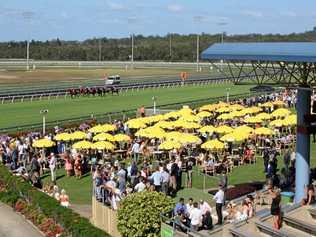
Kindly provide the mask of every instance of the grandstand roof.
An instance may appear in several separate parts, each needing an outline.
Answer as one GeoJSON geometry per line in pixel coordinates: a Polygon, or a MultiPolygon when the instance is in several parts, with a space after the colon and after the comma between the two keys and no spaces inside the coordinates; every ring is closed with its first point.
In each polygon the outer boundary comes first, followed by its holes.
{"type": "Polygon", "coordinates": [[[202,53],[201,58],[207,60],[215,60],[248,61],[260,61],[283,62],[312,62],[312,63],[316,62],[316,43],[308,42],[271,42],[267,43],[218,43],[214,44],[204,51],[202,53]]]}

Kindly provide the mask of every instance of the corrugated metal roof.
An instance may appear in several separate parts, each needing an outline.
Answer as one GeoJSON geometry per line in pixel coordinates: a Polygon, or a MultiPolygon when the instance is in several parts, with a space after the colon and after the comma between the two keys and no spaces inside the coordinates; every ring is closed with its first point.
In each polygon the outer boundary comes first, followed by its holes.
{"type": "Polygon", "coordinates": [[[271,42],[267,43],[218,43],[214,44],[201,53],[201,58],[207,60],[220,60],[249,61],[260,61],[283,62],[316,62],[316,43],[308,42],[271,42]]]}

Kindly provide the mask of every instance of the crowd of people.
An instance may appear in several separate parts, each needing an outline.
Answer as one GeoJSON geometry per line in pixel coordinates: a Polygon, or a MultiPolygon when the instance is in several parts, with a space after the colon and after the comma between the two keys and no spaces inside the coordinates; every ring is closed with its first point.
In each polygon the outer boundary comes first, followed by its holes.
{"type": "MultiPolygon", "coordinates": [[[[47,193],[60,201],[63,206],[69,206],[69,199],[64,190],[59,195],[56,184],[56,172],[59,167],[64,167],[67,176],[75,176],[78,180],[85,174],[91,172],[93,179],[94,194],[97,200],[117,209],[121,199],[133,192],[156,191],[175,197],[178,190],[183,186],[192,187],[193,167],[200,166],[202,171],[209,175],[211,170],[213,175],[230,172],[234,166],[255,162],[255,157],[262,154],[264,165],[263,169],[270,184],[269,188],[272,202],[271,214],[276,216],[277,224],[280,211],[276,208],[280,202],[279,188],[283,190],[290,190],[294,188],[295,170],[295,153],[291,147],[285,145],[294,142],[294,136],[286,132],[280,134],[276,137],[250,137],[239,145],[238,149],[233,149],[233,144],[228,142],[223,152],[206,152],[199,147],[195,147],[175,149],[170,150],[165,158],[159,157],[154,158],[153,153],[160,139],[145,139],[134,136],[135,131],[127,126],[123,121],[114,121],[116,132],[129,135],[131,140],[122,144],[116,144],[124,152],[114,155],[95,150],[80,150],[69,147],[66,142],[59,141],[51,148],[40,150],[35,148],[31,145],[42,135],[38,133],[32,133],[14,138],[4,135],[0,137],[0,158],[3,164],[7,165],[10,170],[30,181],[36,188],[44,189],[40,176],[49,171],[52,185],[44,188],[47,193]],[[283,157],[284,167],[278,173],[278,162],[281,153],[283,157]],[[182,172],[186,172],[186,183],[182,184],[182,172]],[[262,145],[264,150],[258,151],[258,145],[262,145]],[[237,160],[231,159],[233,154],[237,154],[237,160]]],[[[174,214],[179,224],[180,228],[191,227],[196,230],[205,229],[211,229],[213,225],[213,219],[217,219],[217,224],[221,225],[224,222],[234,222],[247,219],[254,215],[257,197],[249,196],[238,206],[231,201],[226,205],[225,194],[227,187],[227,180],[220,183],[219,191],[214,195],[215,205],[215,213],[206,201],[195,202],[191,198],[186,206],[182,198],[174,210],[174,214]]],[[[295,107],[296,99],[295,92],[288,92],[282,94],[276,93],[266,96],[253,97],[230,102],[234,104],[239,104],[246,107],[254,106],[268,101],[283,100],[289,108],[295,107]]],[[[301,203],[310,204],[314,201],[314,190],[310,185],[307,190],[307,197],[301,203]]],[[[207,117],[202,120],[201,124],[217,126],[223,123],[212,117],[207,117]]],[[[87,140],[92,140],[93,133],[88,132],[89,125],[83,124],[80,129],[87,132],[87,140]]],[[[54,141],[54,136],[64,130],[57,128],[45,137],[54,141]]],[[[210,137],[201,135],[201,141],[219,138],[219,134],[215,132],[210,137]]],[[[228,126],[235,127],[241,124],[233,119],[225,122],[228,126]]],[[[141,116],[145,118],[145,110],[141,110],[141,116]]],[[[266,108],[270,113],[271,108],[266,108]]],[[[276,224],[276,229],[280,226],[276,224]]]]}

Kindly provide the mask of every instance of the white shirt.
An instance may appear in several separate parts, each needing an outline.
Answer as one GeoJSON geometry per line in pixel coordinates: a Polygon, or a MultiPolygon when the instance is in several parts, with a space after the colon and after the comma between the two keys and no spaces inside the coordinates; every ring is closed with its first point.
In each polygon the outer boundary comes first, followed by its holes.
{"type": "Polygon", "coordinates": [[[145,190],[146,189],[146,185],[142,182],[139,182],[134,188],[135,191],[137,192],[141,192],[145,190]]]}
{"type": "Polygon", "coordinates": [[[210,206],[207,202],[204,201],[203,204],[200,204],[200,207],[199,207],[202,212],[203,215],[205,215],[208,210],[211,214],[211,212],[212,210],[210,206]]]}
{"type": "Polygon", "coordinates": [[[221,190],[218,190],[218,191],[213,198],[215,201],[216,199],[216,203],[221,204],[225,203],[224,202],[224,194],[223,190],[219,189],[221,190]]]}
{"type": "Polygon", "coordinates": [[[190,217],[189,217],[191,221],[191,224],[195,226],[203,224],[202,223],[202,212],[201,210],[197,208],[193,208],[190,214],[190,217]]]}
{"type": "Polygon", "coordinates": [[[140,151],[140,145],[138,143],[134,143],[131,150],[133,154],[134,153],[139,153],[140,151]]]}
{"type": "Polygon", "coordinates": [[[52,169],[55,169],[56,165],[56,163],[57,161],[55,156],[52,156],[49,163],[49,167],[52,169]]]}
{"type": "Polygon", "coordinates": [[[186,204],[187,211],[189,214],[190,216],[192,209],[193,211],[194,206],[193,208],[193,204],[191,205],[188,204],[190,203],[186,204]]]}

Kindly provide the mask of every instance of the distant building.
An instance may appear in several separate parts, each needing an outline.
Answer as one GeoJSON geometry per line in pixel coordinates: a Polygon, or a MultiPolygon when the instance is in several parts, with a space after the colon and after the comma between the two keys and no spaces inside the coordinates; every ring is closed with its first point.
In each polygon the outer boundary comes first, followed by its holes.
{"type": "Polygon", "coordinates": [[[316,32],[316,26],[313,27],[313,32],[316,32]]]}

